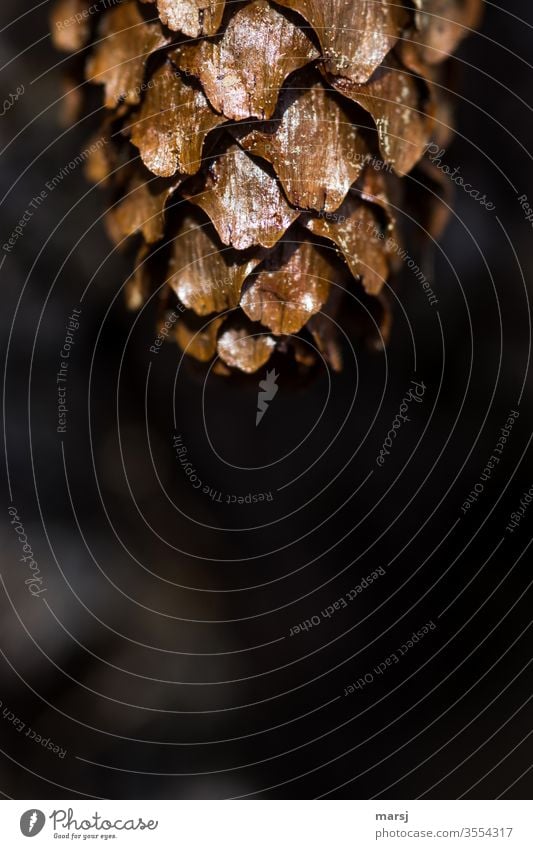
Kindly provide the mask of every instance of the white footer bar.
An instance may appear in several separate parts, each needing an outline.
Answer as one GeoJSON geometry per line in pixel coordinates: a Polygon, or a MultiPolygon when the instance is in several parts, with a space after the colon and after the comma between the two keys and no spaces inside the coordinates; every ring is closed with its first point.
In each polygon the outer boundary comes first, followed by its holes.
{"type": "Polygon", "coordinates": [[[196,849],[320,849],[366,849],[370,847],[405,847],[409,849],[497,847],[504,849],[533,849],[533,828],[531,824],[531,803],[527,801],[267,801],[159,801],[155,800],[113,801],[10,801],[0,801],[0,845],[8,848],[22,846],[46,847],[77,844],[87,846],[146,847],[196,849]]]}

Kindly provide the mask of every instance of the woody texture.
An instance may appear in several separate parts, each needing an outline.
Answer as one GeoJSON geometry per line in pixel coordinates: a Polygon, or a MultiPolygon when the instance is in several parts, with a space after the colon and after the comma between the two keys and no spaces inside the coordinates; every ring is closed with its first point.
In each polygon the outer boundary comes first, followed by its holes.
{"type": "Polygon", "coordinates": [[[391,320],[391,290],[402,267],[401,249],[407,239],[437,239],[442,232],[448,200],[442,176],[425,155],[429,143],[447,144],[453,127],[448,58],[480,20],[482,0],[291,0],[240,2],[225,0],[58,0],[53,7],[51,29],[56,47],[72,55],[67,76],[66,110],[73,122],[89,111],[90,93],[102,96],[96,111],[103,116],[98,134],[106,143],[95,146],[86,168],[89,179],[107,190],[105,222],[111,241],[134,256],[132,273],[125,286],[127,304],[132,310],[157,301],[161,323],[174,311],[179,315],[171,330],[185,355],[211,365],[218,374],[254,373],[274,357],[287,356],[300,371],[324,362],[334,370],[341,370],[347,344],[385,344],[391,320]]]}

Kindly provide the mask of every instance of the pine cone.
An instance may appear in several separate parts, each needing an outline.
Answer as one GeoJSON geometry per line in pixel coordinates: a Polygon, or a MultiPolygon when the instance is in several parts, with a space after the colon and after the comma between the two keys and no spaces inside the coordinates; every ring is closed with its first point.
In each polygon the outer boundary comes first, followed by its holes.
{"type": "MultiPolygon", "coordinates": [[[[397,209],[413,209],[421,226],[434,236],[442,227],[442,213],[435,208],[435,195],[444,190],[441,176],[422,158],[430,140],[446,140],[450,131],[449,105],[445,100],[445,61],[463,36],[479,22],[482,0],[289,0],[226,3],[222,0],[59,0],[53,9],[52,31],[57,48],[68,51],[88,50],[84,79],[102,87],[107,114],[101,133],[107,144],[95,145],[86,171],[92,180],[110,187],[112,204],[106,217],[109,234],[117,244],[137,240],[135,269],[127,285],[127,301],[137,309],[156,293],[163,315],[179,307],[175,338],[184,352],[206,363],[216,358],[216,371],[256,372],[277,351],[288,353],[305,368],[322,356],[334,369],[342,368],[341,335],[350,315],[350,331],[385,339],[391,319],[386,291],[399,264],[397,209]]],[[[83,108],[79,96],[69,98],[69,113],[83,108]]]]}

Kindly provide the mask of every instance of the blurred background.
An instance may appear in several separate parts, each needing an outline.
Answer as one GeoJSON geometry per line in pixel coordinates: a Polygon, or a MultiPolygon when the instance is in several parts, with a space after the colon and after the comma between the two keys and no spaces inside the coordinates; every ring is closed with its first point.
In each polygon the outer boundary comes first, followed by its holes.
{"type": "Polygon", "coordinates": [[[2,244],[29,208],[23,234],[1,260],[4,430],[4,519],[0,524],[0,791],[13,798],[300,798],[531,797],[531,518],[526,509],[518,527],[505,530],[533,483],[530,365],[532,230],[518,198],[533,195],[531,153],[531,5],[515,0],[512,13],[488,2],[482,30],[463,43],[454,64],[457,133],[443,160],[496,205],[492,212],[457,188],[454,214],[432,259],[432,281],[439,303],[435,311],[412,275],[400,282],[391,341],[384,353],[357,346],[343,373],[298,385],[280,371],[279,391],[259,428],[255,424],[259,379],[227,381],[182,362],[173,344],[153,355],[155,312],[127,313],[121,293],[131,262],[112,249],[102,225],[103,198],[74,167],[51,192],[45,186],[89,144],[90,120],[67,129],[60,124],[62,56],[53,51],[47,32],[49,3],[25,10],[13,0],[2,3],[2,100],[24,85],[24,93],[6,110],[1,123],[2,244]],[[427,387],[382,469],[374,461],[413,378],[427,387]],[[57,434],[57,376],[72,310],[79,310],[68,366],[66,433],[57,434]],[[500,458],[467,510],[461,508],[482,477],[512,410],[518,413],[500,458]],[[174,448],[178,434],[202,487],[191,486],[174,448]],[[31,587],[27,544],[42,579],[31,587]],[[353,590],[353,602],[333,605],[353,590]]]}

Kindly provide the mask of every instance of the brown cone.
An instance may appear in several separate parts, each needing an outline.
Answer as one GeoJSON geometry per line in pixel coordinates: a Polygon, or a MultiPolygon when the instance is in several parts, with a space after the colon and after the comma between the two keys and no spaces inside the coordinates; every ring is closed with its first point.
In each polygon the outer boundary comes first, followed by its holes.
{"type": "MultiPolygon", "coordinates": [[[[424,154],[429,142],[449,134],[449,108],[444,96],[443,62],[479,21],[482,0],[350,0],[260,0],[227,4],[222,0],[101,0],[57,0],[52,15],[52,32],[56,48],[69,52],[86,51],[85,81],[102,88],[105,112],[102,139],[86,169],[89,178],[110,187],[111,199],[106,228],[115,243],[135,242],[136,268],[126,286],[128,306],[139,309],[157,287],[164,286],[164,304],[181,308],[174,335],[182,350],[204,363],[215,359],[218,374],[237,369],[249,374],[264,366],[274,351],[289,352],[297,363],[309,365],[313,348],[334,370],[342,367],[340,323],[357,302],[368,298],[375,303],[374,321],[358,320],[363,333],[386,340],[391,321],[387,288],[398,265],[399,236],[396,210],[417,197],[408,177],[414,168],[423,184],[440,183],[424,154]],[[157,255],[158,274],[152,272],[152,255],[157,255]]],[[[419,222],[433,234],[442,230],[443,209],[421,190],[419,222]]]]}

